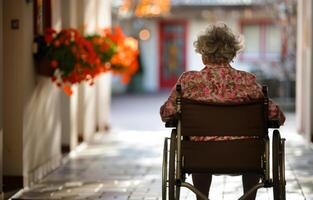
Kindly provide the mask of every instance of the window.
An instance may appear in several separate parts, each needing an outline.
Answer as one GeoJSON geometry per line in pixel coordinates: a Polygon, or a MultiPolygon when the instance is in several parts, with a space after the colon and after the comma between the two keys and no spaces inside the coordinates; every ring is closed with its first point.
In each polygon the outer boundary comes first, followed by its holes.
{"type": "Polygon", "coordinates": [[[241,57],[241,59],[246,60],[256,61],[261,60],[278,61],[280,59],[282,51],[282,40],[280,27],[274,24],[268,23],[250,23],[248,24],[242,24],[242,32],[245,38],[245,48],[241,57]]]}
{"type": "Polygon", "coordinates": [[[244,56],[248,58],[257,58],[259,57],[261,53],[260,42],[260,27],[257,25],[247,25],[249,26],[245,26],[244,29],[243,33],[245,38],[245,45],[244,56]]]}
{"type": "Polygon", "coordinates": [[[281,35],[280,28],[276,26],[267,26],[266,30],[265,31],[266,36],[265,37],[265,57],[271,59],[275,59],[280,57],[281,53],[282,42],[281,41],[281,35]]]}

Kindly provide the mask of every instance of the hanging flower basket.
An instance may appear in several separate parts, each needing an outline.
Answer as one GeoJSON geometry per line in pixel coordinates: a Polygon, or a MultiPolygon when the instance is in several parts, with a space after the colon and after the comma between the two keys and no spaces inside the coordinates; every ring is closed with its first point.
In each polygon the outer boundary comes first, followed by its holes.
{"type": "Polygon", "coordinates": [[[117,48],[116,52],[112,57],[110,61],[111,69],[114,74],[120,75],[123,78],[121,79],[122,83],[127,84],[130,80],[133,75],[137,72],[138,68],[138,57],[139,53],[138,46],[138,42],[135,38],[125,36],[120,27],[116,26],[113,31],[110,30],[106,30],[104,35],[109,38],[116,43],[117,48]]]}
{"type": "Polygon", "coordinates": [[[55,71],[51,66],[50,61],[47,57],[46,54],[47,56],[48,47],[44,39],[44,36],[37,36],[34,41],[34,61],[35,69],[37,74],[42,76],[51,77],[54,75],[54,71],[55,71]]]}
{"type": "Polygon", "coordinates": [[[59,87],[63,89],[66,94],[70,95],[72,94],[71,85],[86,82],[90,85],[94,85],[94,79],[102,73],[111,71],[115,74],[121,75],[124,83],[128,83],[132,75],[137,71],[138,65],[137,59],[138,53],[138,45],[137,40],[125,36],[121,29],[115,26],[114,30],[108,29],[104,29],[103,34],[84,37],[75,29],[65,29],[58,32],[52,29],[47,29],[44,35],[35,38],[35,43],[37,46],[37,52],[34,54],[36,70],[38,74],[51,77],[52,81],[59,87]]]}
{"type": "Polygon", "coordinates": [[[51,76],[52,81],[54,81],[58,87],[62,87],[67,94],[71,95],[72,93],[70,88],[72,84],[80,83],[86,81],[93,85],[94,76],[98,75],[96,68],[100,61],[100,57],[96,54],[90,41],[81,36],[77,30],[73,29],[65,29],[58,32],[52,29],[45,30],[45,35],[37,37],[35,40],[38,45],[38,52],[35,56],[36,64],[36,71],[40,74],[42,73],[51,76]]]}

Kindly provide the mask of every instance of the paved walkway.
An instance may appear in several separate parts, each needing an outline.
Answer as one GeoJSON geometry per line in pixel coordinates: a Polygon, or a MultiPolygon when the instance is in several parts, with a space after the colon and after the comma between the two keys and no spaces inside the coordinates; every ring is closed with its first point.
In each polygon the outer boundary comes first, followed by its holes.
{"type": "MultiPolygon", "coordinates": [[[[161,167],[163,138],[169,135],[169,130],[164,129],[158,118],[158,109],[165,96],[158,96],[142,96],[114,97],[112,107],[112,124],[113,130],[108,134],[98,133],[91,143],[82,145],[70,155],[68,162],[48,176],[41,182],[15,199],[77,199],[134,200],[161,200],[161,167]]],[[[287,200],[313,200],[313,151],[294,130],[294,114],[287,114],[286,126],[282,128],[283,135],[287,138],[286,160],[287,200]]],[[[242,195],[241,176],[214,176],[210,196],[214,200],[232,200],[237,199],[242,195]]],[[[272,200],[272,189],[259,189],[257,199],[272,200]]],[[[181,200],[194,200],[196,196],[183,188],[181,200]]]]}

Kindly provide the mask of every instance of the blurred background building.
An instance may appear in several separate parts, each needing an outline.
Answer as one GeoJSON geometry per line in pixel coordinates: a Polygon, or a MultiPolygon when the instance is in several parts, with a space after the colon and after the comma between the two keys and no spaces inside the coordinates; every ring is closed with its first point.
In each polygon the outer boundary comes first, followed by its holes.
{"type": "MultiPolygon", "coordinates": [[[[217,1],[201,0],[173,0],[171,1],[116,1],[113,5],[113,24],[119,24],[132,35],[140,39],[141,57],[141,69],[134,81],[138,81],[129,87],[135,86],[135,91],[155,92],[173,87],[180,74],[186,70],[199,70],[203,68],[200,56],[194,52],[193,43],[201,32],[210,24],[222,22],[228,25],[236,32],[243,35],[245,39],[245,50],[231,63],[235,68],[248,71],[257,75],[258,81],[269,86],[270,96],[280,103],[285,109],[294,110],[295,88],[296,36],[296,1],[288,1],[230,0],[217,1]],[[155,9],[160,12],[153,13],[155,9]],[[141,11],[143,6],[145,10],[141,11]]],[[[134,92],[134,87],[129,89],[134,92]]]]}

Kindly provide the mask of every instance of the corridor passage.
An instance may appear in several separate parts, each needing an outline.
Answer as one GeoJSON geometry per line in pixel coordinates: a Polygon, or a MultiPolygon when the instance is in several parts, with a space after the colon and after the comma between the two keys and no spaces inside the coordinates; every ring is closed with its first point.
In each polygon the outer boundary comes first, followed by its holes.
{"type": "MultiPolygon", "coordinates": [[[[14,199],[61,199],[120,200],[161,200],[161,171],[163,140],[165,136],[169,136],[170,130],[165,129],[159,118],[158,111],[167,94],[160,95],[146,95],[113,97],[111,114],[112,126],[110,133],[97,133],[91,143],[81,145],[64,160],[64,164],[40,182],[29,189],[16,195],[14,199]]],[[[293,113],[287,113],[286,125],[281,130],[283,136],[287,138],[286,160],[287,200],[313,200],[313,151],[311,147],[303,142],[301,137],[295,133],[295,117],[293,113]]],[[[232,200],[237,199],[242,195],[241,176],[214,176],[210,195],[210,199],[217,200],[232,200]]],[[[272,200],[272,189],[259,189],[257,200],[272,200]]],[[[195,195],[183,188],[181,200],[195,200],[195,195]]]]}

